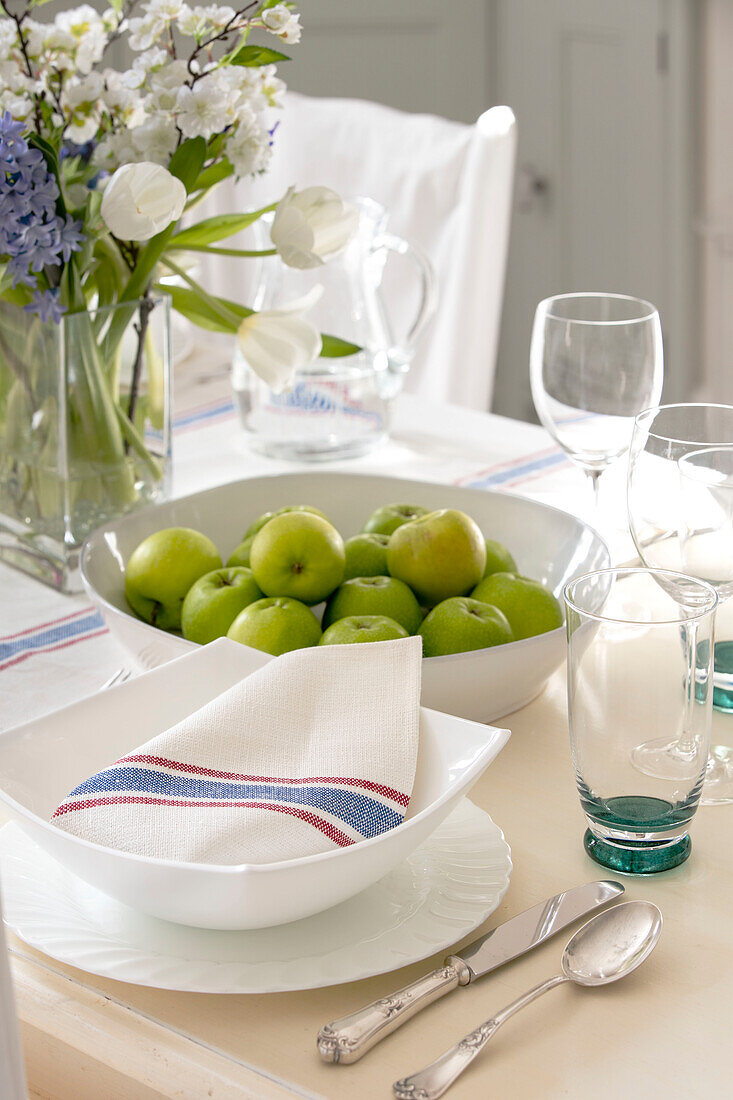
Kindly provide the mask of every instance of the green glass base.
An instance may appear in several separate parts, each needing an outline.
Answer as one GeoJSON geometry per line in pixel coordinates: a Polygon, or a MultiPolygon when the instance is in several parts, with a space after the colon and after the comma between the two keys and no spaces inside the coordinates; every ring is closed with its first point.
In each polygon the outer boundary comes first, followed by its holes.
{"type": "Polygon", "coordinates": [[[648,875],[668,870],[681,864],[689,857],[691,850],[691,839],[686,836],[675,842],[659,847],[639,847],[629,848],[601,840],[588,829],[584,837],[584,847],[589,856],[596,862],[619,873],[638,875],[648,875]]]}
{"type": "Polygon", "coordinates": [[[729,641],[716,643],[714,650],[714,680],[713,705],[718,711],[729,712],[733,711],[733,642],[729,641]]]}

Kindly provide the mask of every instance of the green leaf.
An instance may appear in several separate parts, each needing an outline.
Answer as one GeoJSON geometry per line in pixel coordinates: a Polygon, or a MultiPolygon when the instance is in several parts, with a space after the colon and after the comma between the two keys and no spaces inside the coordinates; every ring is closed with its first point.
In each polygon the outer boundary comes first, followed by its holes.
{"type": "Polygon", "coordinates": [[[326,334],[322,334],[322,349],[319,356],[326,358],[337,358],[349,356],[363,350],[360,346],[336,337],[326,334]]]}
{"type": "Polygon", "coordinates": [[[258,67],[283,61],[291,60],[288,56],[280,52],[267,47],[252,45],[244,45],[229,60],[230,64],[248,67],[258,67]]]}
{"type": "MultiPolygon", "coordinates": [[[[173,308],[199,327],[212,331],[235,335],[238,327],[235,323],[226,321],[207,300],[190,288],[165,283],[156,285],[156,289],[171,296],[173,308]]],[[[251,315],[253,311],[241,305],[222,298],[213,298],[214,302],[241,319],[251,315]]]]}
{"type": "Polygon", "coordinates": [[[55,177],[59,190],[59,194],[55,205],[57,215],[63,218],[66,214],[66,209],[62,193],[62,183],[58,157],[57,152],[52,145],[38,134],[32,132],[27,136],[28,143],[41,151],[43,155],[50,173],[55,177]]]}
{"type": "Polygon", "coordinates": [[[196,180],[192,190],[197,191],[210,188],[224,179],[232,175],[234,171],[233,167],[227,159],[223,159],[214,164],[212,164],[203,169],[196,180]]]}
{"type": "Polygon", "coordinates": [[[175,176],[182,181],[188,194],[193,190],[196,181],[201,172],[207,155],[206,142],[204,138],[200,136],[185,141],[176,149],[168,165],[168,170],[175,176]]]}
{"type": "Polygon", "coordinates": [[[264,212],[275,208],[271,206],[260,210],[242,214],[233,214],[219,215],[206,219],[180,231],[172,237],[171,243],[178,248],[190,245],[206,245],[229,237],[243,230],[258,220],[264,212]]]}

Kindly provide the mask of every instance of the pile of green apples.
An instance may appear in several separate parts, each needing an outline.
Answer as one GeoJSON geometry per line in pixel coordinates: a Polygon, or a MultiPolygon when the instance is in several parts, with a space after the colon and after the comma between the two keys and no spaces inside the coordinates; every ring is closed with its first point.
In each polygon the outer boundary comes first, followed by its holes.
{"type": "Polygon", "coordinates": [[[262,515],[253,522],[223,568],[218,549],[204,533],[188,528],[170,528],[154,533],[137,546],[127,564],[125,582],[126,601],[138,617],[162,629],[181,632],[188,641],[204,644],[223,636],[274,655],[309,646],[386,640],[420,634],[425,658],[486,648],[550,631],[563,624],[562,609],[553,594],[539,582],[521,575],[510,551],[497,541],[485,539],[473,518],[455,508],[430,511],[418,506],[395,504],[380,508],[368,518],[361,533],[345,540],[320,509],[305,505],[288,506],[262,515]],[[313,609],[324,603],[320,618],[313,609]]]}

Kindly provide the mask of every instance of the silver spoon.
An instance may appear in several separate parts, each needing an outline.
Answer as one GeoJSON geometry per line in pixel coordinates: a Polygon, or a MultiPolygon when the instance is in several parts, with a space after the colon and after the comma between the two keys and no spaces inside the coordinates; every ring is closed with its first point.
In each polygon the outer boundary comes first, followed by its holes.
{"type": "Polygon", "coordinates": [[[615,906],[595,916],[580,928],[567,943],[561,961],[563,972],[541,983],[498,1012],[427,1067],[393,1084],[394,1095],[400,1100],[435,1100],[443,1094],[482,1050],[501,1025],[518,1011],[551,989],[567,981],[572,981],[583,986],[600,986],[619,980],[635,970],[648,956],[655,947],[661,933],[662,915],[657,906],[648,901],[630,901],[615,906]]]}

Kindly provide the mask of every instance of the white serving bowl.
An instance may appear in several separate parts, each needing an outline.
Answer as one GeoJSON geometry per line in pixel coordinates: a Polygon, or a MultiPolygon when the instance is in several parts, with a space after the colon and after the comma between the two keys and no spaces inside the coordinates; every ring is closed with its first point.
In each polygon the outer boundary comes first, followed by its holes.
{"type": "MultiPolygon", "coordinates": [[[[571,514],[515,495],[383,477],[334,473],[310,472],[248,479],[234,482],[133,513],[96,530],[83,547],[81,568],[84,586],[114,635],[144,669],[155,666],[198,647],[179,636],[166,633],[139,620],[129,609],[124,596],[124,566],[140,540],[158,530],[173,526],[190,526],[212,537],[225,562],[252,521],[263,512],[291,504],[303,503],[322,508],[346,538],[359,532],[370,513],[382,505],[397,502],[413,503],[433,509],[446,507],[462,509],[476,520],[486,537],[496,538],[511,549],[522,572],[547,584],[558,597],[566,581],[585,572],[610,566],[610,554],[598,534],[571,514]]],[[[518,709],[535,697],[564,658],[565,640],[563,627],[542,635],[496,647],[424,660],[422,704],[476,721],[488,721],[518,709]]]]}
{"type": "Polygon", "coordinates": [[[394,829],[337,851],[267,864],[220,866],[151,859],[89,843],[59,829],[48,820],[66,794],[86,778],[186,717],[272,658],[226,639],[221,639],[146,674],[0,735],[0,801],[32,839],[74,874],[127,905],[151,915],[182,924],[221,929],[261,928],[287,923],[320,912],[361,892],[405,859],[438,827],[504,746],[510,733],[421,708],[419,753],[414,787],[406,820],[394,829]]]}

